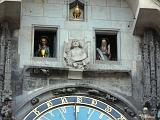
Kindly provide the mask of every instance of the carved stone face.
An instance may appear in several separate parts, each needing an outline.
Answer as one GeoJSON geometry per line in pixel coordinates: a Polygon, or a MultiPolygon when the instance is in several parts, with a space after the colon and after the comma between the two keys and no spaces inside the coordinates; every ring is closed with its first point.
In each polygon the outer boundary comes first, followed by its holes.
{"type": "Polygon", "coordinates": [[[72,47],[78,47],[80,45],[78,41],[74,40],[76,41],[72,41],[72,47]]]}

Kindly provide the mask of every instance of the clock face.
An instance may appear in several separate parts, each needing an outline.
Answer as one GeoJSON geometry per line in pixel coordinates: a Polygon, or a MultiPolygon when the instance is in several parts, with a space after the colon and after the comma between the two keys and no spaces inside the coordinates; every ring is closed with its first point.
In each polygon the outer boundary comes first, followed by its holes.
{"type": "Polygon", "coordinates": [[[113,107],[103,102],[93,98],[84,96],[62,96],[64,97],[60,97],[54,98],[45,102],[41,104],[35,108],[25,116],[23,120],[127,120],[127,119],[123,114],[113,107]]]}
{"type": "Polygon", "coordinates": [[[113,118],[112,118],[101,111],[97,110],[97,109],[86,106],[78,105],[68,105],[70,106],[65,106],[54,109],[49,111],[38,118],[37,120],[113,120],[113,118]]]}

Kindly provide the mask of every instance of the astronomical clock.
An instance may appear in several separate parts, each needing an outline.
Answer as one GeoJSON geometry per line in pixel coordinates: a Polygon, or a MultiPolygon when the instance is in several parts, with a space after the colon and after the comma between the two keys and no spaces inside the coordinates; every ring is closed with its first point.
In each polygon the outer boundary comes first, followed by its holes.
{"type": "Polygon", "coordinates": [[[62,96],[64,97],[59,97],[51,99],[41,104],[31,111],[23,120],[127,120],[127,119],[124,115],[114,108],[108,104],[94,98],[85,96],[62,96]]]}

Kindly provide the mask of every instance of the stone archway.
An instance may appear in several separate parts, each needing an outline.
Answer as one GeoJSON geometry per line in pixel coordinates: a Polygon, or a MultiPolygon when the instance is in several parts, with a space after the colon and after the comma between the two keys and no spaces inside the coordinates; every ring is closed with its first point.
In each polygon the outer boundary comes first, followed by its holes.
{"type": "MultiPolygon", "coordinates": [[[[119,111],[128,119],[130,120],[132,118],[136,117],[137,113],[137,109],[133,106],[131,102],[124,98],[120,95],[115,94],[108,91],[106,91],[94,86],[84,85],[60,85],[56,87],[55,86],[51,86],[45,89],[41,89],[37,91],[26,96],[22,96],[25,98],[23,102],[19,104],[16,108],[16,114],[17,120],[21,120],[34,109],[40,105],[51,99],[66,96],[85,96],[99,100],[106,103],[107,104],[111,105],[115,109],[119,111]],[[30,97],[27,97],[28,96],[30,97]]],[[[22,100],[22,97],[21,98],[22,100]]]]}

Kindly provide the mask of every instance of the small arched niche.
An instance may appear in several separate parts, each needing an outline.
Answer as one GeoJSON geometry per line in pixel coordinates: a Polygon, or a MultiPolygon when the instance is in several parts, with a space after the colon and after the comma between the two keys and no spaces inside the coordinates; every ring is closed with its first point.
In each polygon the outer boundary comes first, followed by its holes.
{"type": "Polygon", "coordinates": [[[83,1],[81,0],[70,0],[69,3],[69,20],[74,20],[83,21],[85,18],[85,5],[83,1]]]}

